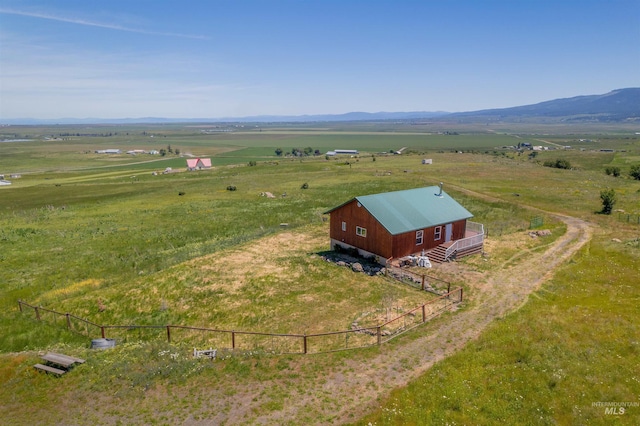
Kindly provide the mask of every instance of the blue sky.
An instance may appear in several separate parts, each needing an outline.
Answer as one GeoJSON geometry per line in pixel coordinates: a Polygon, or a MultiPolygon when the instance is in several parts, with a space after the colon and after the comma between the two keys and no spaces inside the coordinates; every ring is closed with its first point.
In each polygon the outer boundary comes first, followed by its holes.
{"type": "Polygon", "coordinates": [[[87,0],[0,0],[0,118],[124,118],[128,117],[211,118],[266,115],[336,114],[354,111],[464,111],[522,105],[571,96],[605,93],[614,89],[640,86],[640,0],[442,0],[438,1],[376,0],[231,0],[227,1],[87,0]]]}

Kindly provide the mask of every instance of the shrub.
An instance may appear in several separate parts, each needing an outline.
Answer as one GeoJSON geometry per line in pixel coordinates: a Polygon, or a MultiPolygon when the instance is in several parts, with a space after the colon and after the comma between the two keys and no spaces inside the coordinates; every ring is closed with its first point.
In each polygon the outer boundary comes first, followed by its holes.
{"type": "Polygon", "coordinates": [[[237,187],[236,189],[236,186],[232,185],[230,185],[225,188],[229,191],[236,191],[237,187]]]}
{"type": "Polygon", "coordinates": [[[640,180],[640,164],[636,164],[631,167],[630,175],[633,179],[638,180],[640,180]]]}
{"type": "Polygon", "coordinates": [[[308,189],[309,186],[308,183],[306,183],[306,182],[302,184],[301,189],[308,189]]]}
{"type": "Polygon", "coordinates": [[[620,175],[620,168],[618,167],[608,167],[605,169],[605,173],[608,175],[612,175],[615,177],[619,177],[620,175]]]}
{"type": "Polygon", "coordinates": [[[607,189],[600,192],[600,197],[602,201],[602,208],[601,213],[609,215],[613,211],[613,207],[616,201],[616,195],[614,189],[607,189]]]}
{"type": "Polygon", "coordinates": [[[565,159],[556,159],[555,161],[549,160],[544,162],[543,165],[547,167],[557,168],[562,169],[570,169],[571,165],[569,161],[565,159]]]}

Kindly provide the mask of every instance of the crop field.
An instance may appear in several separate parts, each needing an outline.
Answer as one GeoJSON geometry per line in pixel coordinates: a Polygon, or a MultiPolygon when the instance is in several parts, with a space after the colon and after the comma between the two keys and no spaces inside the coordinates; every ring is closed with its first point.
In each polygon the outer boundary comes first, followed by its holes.
{"type": "Polygon", "coordinates": [[[391,123],[334,123],[313,125],[233,125],[13,126],[0,128],[0,172],[13,183],[0,189],[0,408],[21,415],[0,420],[0,424],[312,424],[343,423],[370,424],[638,424],[640,407],[632,406],[615,416],[593,402],[640,402],[640,328],[638,273],[640,269],[640,224],[601,213],[600,191],[613,187],[617,197],[615,208],[637,218],[640,213],[640,182],[627,176],[632,165],[640,163],[640,137],[625,129],[548,127],[533,133],[527,125],[488,129],[469,125],[395,125],[391,123]],[[90,337],[68,331],[65,326],[18,310],[18,300],[82,317],[102,325],[180,325],[260,332],[304,334],[345,330],[362,317],[375,322],[423,304],[435,296],[385,277],[360,274],[323,259],[329,248],[327,210],[356,196],[440,184],[487,228],[486,254],[435,267],[427,273],[465,289],[465,302],[452,311],[380,347],[310,355],[274,355],[263,350],[221,351],[215,361],[194,359],[189,339],[120,332],[116,348],[102,351],[90,350],[90,337]],[[519,293],[517,283],[492,287],[497,276],[526,280],[527,266],[564,241],[574,225],[564,218],[582,221],[592,237],[573,256],[557,265],[529,293],[519,293]],[[48,349],[88,359],[60,379],[36,372],[33,366],[48,349]],[[475,316],[494,296],[511,290],[522,299],[504,302],[504,313],[475,316]],[[191,156],[212,158],[213,169],[187,172],[185,161],[191,156]],[[552,235],[534,238],[527,234],[535,216],[552,235]],[[332,149],[358,149],[358,156],[325,157],[332,149]],[[551,148],[533,153],[512,148],[524,142],[551,148]],[[570,161],[571,169],[546,168],[543,163],[560,159],[570,161]],[[126,150],[166,150],[165,155],[125,154],[126,150]],[[122,154],[95,154],[95,150],[121,148],[122,154]],[[606,167],[620,167],[621,177],[606,175],[606,167]],[[309,149],[310,156],[286,155],[295,149],[309,149]]]}

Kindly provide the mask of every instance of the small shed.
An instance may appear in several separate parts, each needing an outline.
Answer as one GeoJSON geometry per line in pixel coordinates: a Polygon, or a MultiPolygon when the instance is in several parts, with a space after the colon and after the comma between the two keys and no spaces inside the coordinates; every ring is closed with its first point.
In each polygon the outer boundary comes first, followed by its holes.
{"type": "Polygon", "coordinates": [[[431,159],[423,159],[422,162],[422,164],[432,164],[433,162],[433,160],[431,159]]]}

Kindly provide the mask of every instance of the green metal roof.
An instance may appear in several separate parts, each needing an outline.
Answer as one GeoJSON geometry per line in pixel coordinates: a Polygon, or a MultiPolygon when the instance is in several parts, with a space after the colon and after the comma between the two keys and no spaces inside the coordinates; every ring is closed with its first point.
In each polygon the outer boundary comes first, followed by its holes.
{"type": "Polygon", "coordinates": [[[365,208],[393,235],[444,224],[473,217],[473,215],[437,186],[419,188],[357,197],[355,199],[365,208]]]}

